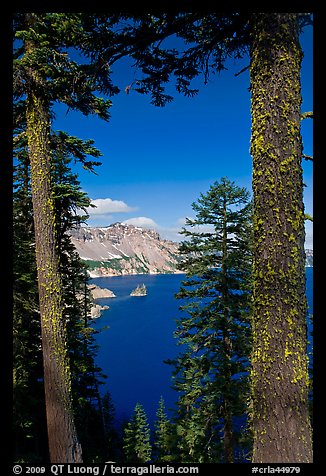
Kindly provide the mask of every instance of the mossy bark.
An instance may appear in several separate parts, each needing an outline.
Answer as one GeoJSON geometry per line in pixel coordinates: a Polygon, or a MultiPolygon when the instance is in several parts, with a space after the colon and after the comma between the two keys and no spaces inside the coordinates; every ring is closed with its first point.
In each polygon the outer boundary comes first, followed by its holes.
{"type": "Polygon", "coordinates": [[[303,184],[301,161],[302,155],[302,143],[300,131],[300,111],[301,103],[300,72],[302,53],[299,43],[297,13],[256,13],[252,18],[251,64],[250,68],[252,116],[252,129],[251,150],[253,161],[254,221],[254,300],[252,365],[253,431],[254,438],[253,463],[289,463],[312,462],[312,439],[308,408],[308,361],[307,356],[305,274],[303,184]]]}
{"type": "MultiPolygon", "coordinates": [[[[35,229],[35,241],[42,337],[42,343],[46,408],[50,459],[51,463],[65,463],[82,462],[80,445],[78,443],[74,423],[71,399],[71,388],[69,358],[66,344],[67,340],[63,312],[61,282],[56,235],[55,212],[51,183],[51,164],[49,144],[50,121],[49,116],[49,108],[42,85],[37,73],[31,68],[28,72],[28,91],[26,99],[26,110],[28,145],[30,162],[34,225],[35,229]]],[[[33,54],[36,47],[34,42],[28,41],[26,47],[26,54],[33,54]]]]}

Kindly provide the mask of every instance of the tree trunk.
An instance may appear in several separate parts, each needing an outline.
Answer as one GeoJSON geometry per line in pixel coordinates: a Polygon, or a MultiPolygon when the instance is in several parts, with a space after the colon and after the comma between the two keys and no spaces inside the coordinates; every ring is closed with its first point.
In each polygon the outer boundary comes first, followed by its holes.
{"type": "MultiPolygon", "coordinates": [[[[66,345],[66,332],[63,314],[61,281],[56,238],[54,201],[52,196],[51,179],[51,165],[49,143],[49,133],[50,125],[48,104],[42,95],[42,89],[36,72],[32,70],[29,74],[29,87],[26,100],[27,106],[26,112],[28,143],[31,171],[31,181],[35,235],[36,259],[38,280],[41,321],[45,395],[50,459],[51,463],[67,463],[82,462],[80,445],[78,443],[74,423],[71,399],[71,388],[69,358],[66,345]]],[[[26,46],[26,54],[32,53],[37,49],[33,42],[29,41],[26,46]]]]}
{"type": "Polygon", "coordinates": [[[293,13],[253,13],[250,72],[252,101],[252,127],[251,150],[253,161],[254,221],[254,304],[252,369],[253,429],[254,438],[253,463],[301,463],[312,462],[312,439],[308,408],[308,360],[307,356],[305,275],[303,181],[301,164],[302,152],[302,143],[300,131],[300,108],[301,104],[300,71],[302,52],[299,44],[297,14],[293,13]]]}

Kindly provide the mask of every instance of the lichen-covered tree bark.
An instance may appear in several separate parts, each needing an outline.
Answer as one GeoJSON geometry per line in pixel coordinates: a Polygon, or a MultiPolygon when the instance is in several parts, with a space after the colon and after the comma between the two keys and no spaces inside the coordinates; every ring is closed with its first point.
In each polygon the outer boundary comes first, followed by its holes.
{"type": "MultiPolygon", "coordinates": [[[[76,436],[71,400],[71,386],[69,360],[66,343],[66,332],[63,314],[61,280],[60,276],[56,235],[55,213],[51,182],[51,164],[49,142],[50,121],[49,116],[49,106],[37,73],[31,69],[28,73],[28,90],[26,98],[26,110],[28,145],[30,161],[32,195],[35,232],[35,241],[42,336],[42,345],[44,369],[44,380],[50,460],[53,463],[74,463],[82,462],[81,449],[76,436]]],[[[30,40],[26,47],[26,53],[32,55],[35,45],[30,40]]]]}
{"type": "Polygon", "coordinates": [[[252,372],[253,412],[253,428],[254,436],[253,463],[301,463],[312,462],[312,439],[308,408],[308,365],[306,343],[306,318],[304,232],[303,184],[301,163],[302,145],[300,130],[300,108],[301,104],[300,73],[302,54],[298,37],[297,13],[258,13],[253,15],[250,71],[252,103],[252,130],[251,151],[253,159],[254,223],[254,304],[252,372]]]}

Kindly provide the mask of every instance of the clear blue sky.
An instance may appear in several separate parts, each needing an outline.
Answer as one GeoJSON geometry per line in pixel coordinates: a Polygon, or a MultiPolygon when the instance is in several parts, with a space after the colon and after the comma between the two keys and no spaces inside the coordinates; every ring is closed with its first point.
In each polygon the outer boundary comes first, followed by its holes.
{"type": "MultiPolygon", "coordinates": [[[[237,77],[233,75],[249,64],[248,57],[240,61],[231,60],[228,64],[228,70],[210,77],[208,84],[204,85],[202,77],[197,83],[200,89],[199,94],[193,98],[186,98],[173,90],[174,101],[161,109],[150,104],[150,97],[133,91],[127,94],[123,90],[134,80],[134,72],[127,60],[113,66],[113,80],[122,91],[112,98],[111,118],[108,123],[94,117],[84,117],[79,113],[69,112],[66,116],[66,107],[56,107],[57,118],[53,125],[55,129],[61,129],[84,139],[93,139],[97,148],[103,153],[102,166],[98,168],[96,175],[87,172],[77,165],[81,185],[98,207],[88,221],[88,226],[106,226],[117,221],[125,221],[143,226],[154,226],[163,238],[180,239],[178,233],[185,217],[194,216],[191,206],[201,193],[205,193],[213,182],[225,176],[251,191],[252,162],[249,150],[251,122],[250,113],[249,71],[244,72],[237,77]]],[[[312,26],[307,26],[301,38],[304,55],[302,70],[302,90],[303,100],[302,111],[309,111],[313,109],[312,64],[312,26]]],[[[304,160],[305,202],[306,213],[312,214],[312,163],[304,160]]],[[[312,156],[312,120],[307,119],[301,123],[305,153],[312,156]]],[[[306,248],[312,248],[312,227],[309,221],[306,230],[306,248]]]]}

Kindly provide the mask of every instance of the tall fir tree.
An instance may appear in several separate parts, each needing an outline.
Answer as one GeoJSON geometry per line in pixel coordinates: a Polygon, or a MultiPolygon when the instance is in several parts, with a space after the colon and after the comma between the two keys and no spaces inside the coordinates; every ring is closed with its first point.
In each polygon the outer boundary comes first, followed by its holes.
{"type": "Polygon", "coordinates": [[[67,328],[67,343],[70,360],[72,387],[72,401],[75,418],[80,441],[84,448],[83,455],[84,461],[95,462],[104,459],[107,453],[105,439],[105,431],[102,416],[102,403],[99,390],[99,385],[105,377],[100,368],[95,365],[95,357],[97,353],[94,336],[95,332],[91,325],[90,311],[92,300],[88,284],[89,280],[85,266],[71,242],[69,234],[70,230],[80,226],[88,216],[86,209],[92,205],[88,196],[81,189],[77,174],[71,171],[72,162],[78,160],[89,172],[95,172],[94,167],[100,165],[99,161],[95,161],[90,157],[97,158],[102,154],[93,146],[93,140],[82,140],[61,131],[57,131],[51,134],[51,143],[53,167],[52,173],[55,210],[58,226],[58,236],[59,266],[64,294],[64,317],[67,328]]]}
{"type": "Polygon", "coordinates": [[[145,463],[151,460],[152,449],[150,441],[150,430],[146,414],[141,404],[137,403],[135,407],[134,412],[124,430],[123,447],[126,461],[130,463],[145,463]]]}
{"type": "Polygon", "coordinates": [[[177,427],[181,439],[179,445],[184,461],[213,462],[218,455],[220,445],[218,433],[222,432],[223,448],[223,462],[234,462],[234,417],[243,417],[247,411],[245,396],[248,392],[248,370],[251,335],[250,320],[252,255],[251,250],[251,231],[252,207],[247,190],[237,186],[226,178],[222,178],[220,182],[215,182],[206,194],[202,194],[192,207],[196,214],[194,219],[187,219],[187,226],[181,233],[188,238],[180,245],[180,253],[183,259],[179,267],[187,273],[177,297],[185,302],[180,308],[186,315],[177,321],[176,336],[185,349],[175,361],[174,386],[181,394],[178,403],[177,427]]]}
{"type": "Polygon", "coordinates": [[[119,460],[122,446],[121,439],[117,427],[115,417],[115,409],[111,395],[108,391],[102,396],[102,415],[104,427],[105,435],[105,443],[107,451],[107,458],[113,461],[119,460]]]}
{"type": "Polygon", "coordinates": [[[210,73],[220,72],[225,69],[228,58],[241,58],[248,55],[250,74],[251,110],[252,121],[251,138],[251,151],[253,163],[254,225],[254,305],[252,371],[253,430],[254,443],[253,462],[312,462],[312,432],[308,407],[308,392],[309,388],[306,327],[307,311],[305,294],[303,181],[302,176],[302,141],[300,129],[301,109],[300,71],[302,56],[299,34],[303,27],[312,24],[311,13],[264,13],[242,12],[220,13],[184,12],[164,13],[138,15],[128,31],[138,48],[131,53],[142,76],[135,77],[133,88],[141,93],[150,93],[153,105],[162,106],[174,98],[165,92],[165,85],[173,75],[177,91],[191,97],[198,93],[198,89],[190,87],[192,80],[202,74],[206,84],[210,73]],[[186,43],[181,48],[169,48],[163,40],[174,34],[186,43]]]}
{"type": "MultiPolygon", "coordinates": [[[[58,225],[56,221],[52,179],[51,172],[52,166],[50,140],[51,108],[55,101],[63,102],[71,109],[79,110],[84,114],[96,114],[107,121],[109,116],[108,112],[111,102],[98,96],[99,91],[105,94],[115,93],[109,75],[109,66],[105,63],[90,63],[89,59],[95,47],[93,35],[102,21],[93,15],[54,13],[20,13],[15,15],[14,24],[15,41],[14,64],[14,95],[18,99],[26,95],[26,132],[30,165],[36,256],[41,325],[46,408],[50,462],[82,462],[81,447],[77,437],[72,406],[71,385],[71,376],[67,346],[66,322],[64,318],[62,278],[60,272],[58,245],[58,225]],[[84,64],[77,63],[71,56],[71,52],[77,49],[84,58],[84,64]]],[[[106,18],[103,20],[106,26],[111,21],[106,18]]]]}
{"type": "Polygon", "coordinates": [[[15,462],[44,462],[43,455],[47,453],[46,444],[47,438],[44,405],[44,392],[42,380],[43,372],[41,349],[41,339],[36,271],[32,209],[30,190],[29,169],[28,157],[24,145],[19,148],[19,161],[14,167],[13,218],[13,341],[13,421],[14,443],[13,454],[15,462]]]}
{"type": "MultiPolygon", "coordinates": [[[[91,205],[86,193],[81,191],[77,175],[71,172],[70,165],[73,160],[80,160],[90,171],[99,163],[89,158],[89,156],[96,158],[101,154],[93,146],[91,141],[82,141],[61,132],[51,132],[50,146],[52,151],[53,165],[51,172],[53,184],[56,222],[58,226],[58,250],[60,270],[64,292],[63,297],[63,317],[67,325],[67,345],[71,363],[72,397],[73,409],[83,441],[86,445],[85,457],[89,462],[95,453],[105,455],[105,449],[102,437],[96,442],[95,435],[103,433],[103,425],[100,415],[100,400],[98,385],[102,376],[100,369],[95,366],[94,359],[96,352],[89,314],[91,299],[87,285],[88,279],[85,267],[71,243],[67,232],[86,218],[87,214],[82,215],[75,213],[91,205]]],[[[33,225],[29,159],[27,148],[27,137],[24,131],[25,124],[19,109],[15,108],[15,129],[17,133],[15,143],[14,192],[14,297],[14,387],[15,461],[47,462],[45,409],[43,391],[43,374],[37,281],[36,274],[34,229],[33,225]]]]}
{"type": "Polygon", "coordinates": [[[255,240],[254,291],[254,314],[252,372],[254,445],[253,462],[312,462],[311,431],[308,404],[309,383],[307,349],[307,307],[305,291],[305,241],[302,166],[302,141],[300,132],[301,104],[300,71],[302,52],[299,41],[299,31],[297,13],[255,14],[253,20],[250,67],[252,126],[251,151],[253,158],[253,188],[255,200],[254,228],[255,240]],[[296,442],[292,440],[295,434],[296,442]]]}
{"type": "Polygon", "coordinates": [[[165,408],[165,403],[163,397],[161,396],[156,414],[156,419],[154,423],[154,429],[155,427],[154,436],[153,453],[155,462],[162,463],[166,463],[173,460],[173,446],[174,440],[173,431],[173,427],[167,416],[165,408]]]}

